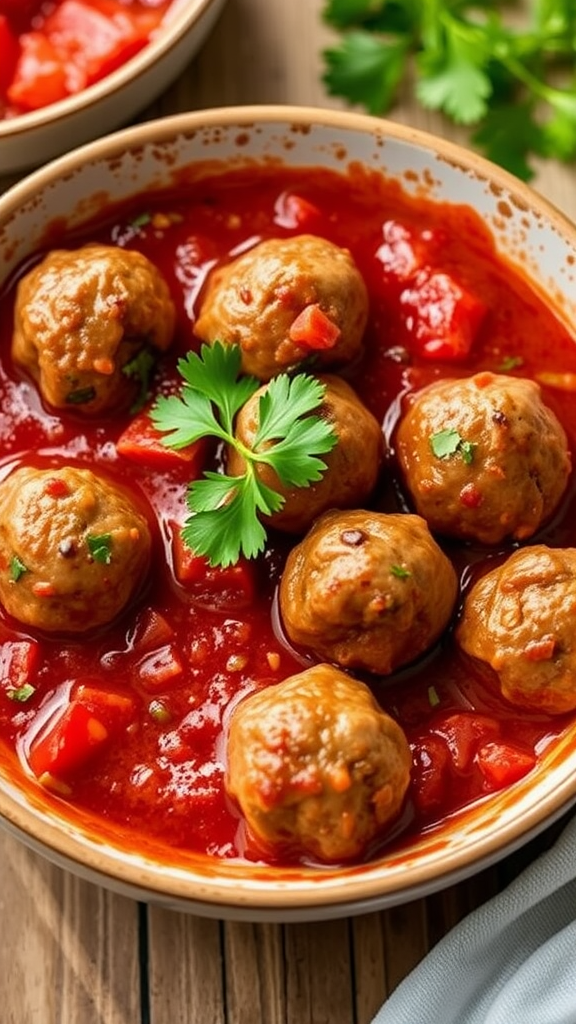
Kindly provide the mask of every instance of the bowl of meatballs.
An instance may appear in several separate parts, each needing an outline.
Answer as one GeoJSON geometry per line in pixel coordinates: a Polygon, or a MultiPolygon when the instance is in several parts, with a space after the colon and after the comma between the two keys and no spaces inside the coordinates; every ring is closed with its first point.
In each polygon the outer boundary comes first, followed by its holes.
{"type": "Polygon", "coordinates": [[[572,460],[576,437],[576,228],[542,198],[487,161],[431,136],[357,114],[288,107],[249,107],[182,114],[118,132],[60,158],[13,187],[0,201],[0,824],[43,854],[84,877],[129,895],[205,915],[250,920],[311,920],[391,906],[440,889],[511,852],[558,818],[576,801],[576,479],[572,460]]]}

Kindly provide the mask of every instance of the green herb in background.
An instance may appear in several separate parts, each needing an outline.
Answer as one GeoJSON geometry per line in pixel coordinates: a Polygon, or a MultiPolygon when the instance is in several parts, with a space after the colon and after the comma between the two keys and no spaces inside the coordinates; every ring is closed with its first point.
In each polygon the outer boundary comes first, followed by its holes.
{"type": "Polygon", "coordinates": [[[530,160],[533,156],[550,157],[568,162],[576,158],[576,0],[533,0],[520,24],[519,4],[480,0],[472,3],[461,0],[326,0],[322,18],[343,36],[340,44],[324,52],[325,68],[323,79],[329,93],[365,108],[371,114],[382,115],[393,109],[401,87],[410,86],[422,107],[439,111],[458,124],[470,126],[472,143],[491,159],[527,181],[534,173],[530,160]]]}

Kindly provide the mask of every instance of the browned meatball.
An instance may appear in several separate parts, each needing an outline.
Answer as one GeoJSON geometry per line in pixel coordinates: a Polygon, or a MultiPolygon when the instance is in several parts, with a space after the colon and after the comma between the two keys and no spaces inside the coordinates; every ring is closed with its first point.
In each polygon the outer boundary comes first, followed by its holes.
{"type": "Polygon", "coordinates": [[[56,409],[73,409],[82,414],[112,413],[133,403],[145,386],[152,359],[151,350],[164,351],[170,344],[174,333],[175,309],[166,282],[155,266],[139,252],[93,243],[74,251],[54,250],[20,281],[17,291],[12,352],[14,360],[36,380],[44,400],[56,409]]]}
{"type": "MultiPolygon", "coordinates": [[[[375,487],[383,457],[383,435],[380,425],[349,385],[339,378],[330,374],[318,378],[326,387],[324,399],[314,414],[330,422],[337,436],[337,443],[332,451],[320,457],[327,465],[321,480],[306,487],[289,488],[283,485],[272,468],[262,464],[258,468],[259,476],[265,484],[285,496],[285,504],[268,519],[275,528],[286,532],[303,533],[317,516],[329,508],[345,508],[364,503],[375,487]]],[[[249,449],[253,447],[259,423],[258,412],[260,397],[267,390],[265,386],[258,390],[239,412],[235,426],[236,435],[249,449]]],[[[226,467],[231,475],[244,473],[244,459],[234,450],[229,450],[226,467]]]]}
{"type": "Polygon", "coordinates": [[[318,368],[325,368],[350,362],[360,354],[368,311],[368,296],[364,281],[349,252],[322,238],[310,234],[285,239],[273,239],[262,242],[227,265],[212,273],[194,330],[199,338],[210,343],[216,341],[239,345],[242,353],[242,370],[265,381],[282,371],[293,369],[312,355],[318,368]],[[306,307],[316,307],[336,329],[334,338],[327,347],[311,347],[295,339],[294,322],[306,307]]]}
{"type": "Polygon", "coordinates": [[[391,514],[354,510],[347,512],[328,512],[318,520],[307,535],[289,554],[279,589],[280,612],[286,634],[294,644],[310,649],[318,656],[348,667],[385,675],[417,658],[437,640],[448,624],[457,597],[458,585],[454,567],[433,539],[424,520],[415,515],[391,514]]]}
{"type": "Polygon", "coordinates": [[[401,422],[397,434],[398,457],[417,512],[426,519],[432,531],[465,539],[473,539],[485,544],[496,544],[507,538],[522,540],[531,536],[550,516],[558,504],[567,484],[571,463],[565,432],[555,415],[543,402],[538,384],[530,380],[483,372],[463,380],[446,380],[432,385],[416,396],[401,422]]]}
{"type": "Polygon", "coordinates": [[[462,617],[456,632],[457,640],[464,651],[488,664],[498,675],[502,694],[513,704],[553,714],[576,710],[576,548],[556,549],[535,545],[515,552],[501,565],[490,571],[474,584],[466,598],[462,617]]]}
{"type": "Polygon", "coordinates": [[[32,467],[21,467],[0,483],[0,601],[11,616],[25,624],[46,631],[82,632],[108,623],[123,609],[141,583],[149,565],[151,538],[147,520],[124,491],[87,470],[70,467],[40,470],[32,467]]]}
{"type": "Polygon", "coordinates": [[[411,752],[401,727],[379,707],[368,688],[331,665],[320,664],[245,698],[234,710],[229,728],[227,788],[238,802],[252,834],[267,847],[290,849],[326,862],[337,862],[361,857],[375,838],[381,835],[398,816],[410,781],[411,752]]]}

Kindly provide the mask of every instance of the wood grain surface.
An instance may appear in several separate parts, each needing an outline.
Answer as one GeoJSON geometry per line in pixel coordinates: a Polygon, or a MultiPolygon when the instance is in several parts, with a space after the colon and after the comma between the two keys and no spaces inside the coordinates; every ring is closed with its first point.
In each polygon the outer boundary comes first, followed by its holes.
{"type": "MultiPolygon", "coordinates": [[[[0,888],[0,1024],[368,1024],[387,995],[422,957],[460,918],[496,892],[556,836],[559,824],[512,857],[470,879],[432,896],[386,911],[321,923],[281,925],[220,922],[142,905],[75,878],[36,855],[8,835],[0,834],[1,883],[0,888]]],[[[190,109],[253,103],[285,103],[337,107],[344,105],[327,96],[321,81],[322,51],[333,39],[321,20],[322,0],[229,0],[205,46],[176,84],[139,118],[143,120],[190,109]]],[[[534,186],[576,221],[576,168],[549,164],[541,166],[534,186]]],[[[444,121],[415,107],[407,95],[393,113],[393,119],[461,140],[465,137],[444,121]]],[[[5,189],[15,178],[0,181],[5,189]]]]}

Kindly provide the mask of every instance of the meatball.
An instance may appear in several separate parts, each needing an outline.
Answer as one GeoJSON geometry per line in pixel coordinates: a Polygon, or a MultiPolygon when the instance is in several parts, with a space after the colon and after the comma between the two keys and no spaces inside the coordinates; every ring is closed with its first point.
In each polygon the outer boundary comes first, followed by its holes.
{"type": "MultiPolygon", "coordinates": [[[[336,376],[326,375],[318,378],[326,387],[324,399],[315,414],[331,423],[337,438],[337,443],[330,453],[320,456],[327,466],[321,479],[307,487],[289,487],[282,484],[274,470],[262,463],[257,470],[262,481],[285,497],[285,504],[268,519],[276,529],[293,533],[304,533],[315,518],[330,507],[345,508],[363,503],[373,491],[377,481],[384,451],[383,435],[380,425],[349,385],[336,376]]],[[[249,448],[253,447],[259,423],[258,412],[260,398],[266,390],[266,385],[255,393],[239,412],[235,427],[236,436],[249,448]]],[[[244,473],[244,459],[232,448],[227,457],[227,469],[232,476],[244,473]]]]}
{"type": "Polygon", "coordinates": [[[291,370],[312,355],[318,369],[349,363],[360,354],[368,312],[368,296],[364,281],[349,252],[322,238],[310,234],[284,239],[272,239],[262,242],[224,267],[212,273],[194,330],[199,339],[209,342],[237,343],[241,349],[243,370],[265,382],[280,372],[291,370]],[[301,340],[296,319],[309,307],[318,307],[316,312],[328,320],[329,336],[306,344],[301,340]]]}
{"type": "Polygon", "coordinates": [[[456,630],[457,642],[466,653],[488,664],[498,674],[502,695],[515,705],[553,714],[576,710],[576,548],[554,549],[541,544],[517,550],[502,564],[487,573],[473,585],[465,600],[462,618],[456,630]]]}
{"type": "Polygon", "coordinates": [[[149,565],[151,537],[147,520],[124,490],[84,469],[69,467],[50,469],[20,467],[0,484],[0,601],[9,614],[24,624],[46,631],[83,632],[108,623],[124,608],[142,582],[149,565]]]}
{"type": "Polygon", "coordinates": [[[324,514],[288,556],[279,589],[279,607],[283,626],[288,637],[294,644],[311,650],[317,656],[346,667],[387,675],[418,657],[437,640],[448,624],[457,598],[458,586],[454,568],[432,537],[424,520],[417,516],[352,510],[348,512],[331,511],[324,514]]]}
{"type": "Polygon", "coordinates": [[[227,791],[237,800],[251,833],[266,847],[287,848],[329,863],[361,857],[375,838],[381,835],[398,816],[410,781],[411,751],[401,727],[378,706],[368,687],[328,664],[319,664],[280,683],[255,692],[238,704],[231,718],[228,739],[227,791]]]}
{"type": "Polygon", "coordinates": [[[401,421],[397,433],[398,458],[416,511],[425,518],[433,532],[493,545],[507,539],[526,540],[551,516],[563,495],[571,469],[571,459],[564,430],[553,412],[543,402],[538,384],[530,380],[483,372],[466,379],[441,381],[426,388],[417,396],[401,421]]]}
{"type": "Polygon", "coordinates": [[[145,388],[152,361],[152,350],[165,351],[171,343],[175,324],[175,308],[165,280],[155,266],[139,252],[92,243],[74,251],[54,250],[21,280],[17,288],[12,353],[14,361],[36,380],[44,400],[55,409],[73,409],[80,414],[101,415],[125,409],[137,399],[145,388]]]}

